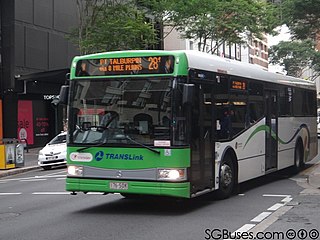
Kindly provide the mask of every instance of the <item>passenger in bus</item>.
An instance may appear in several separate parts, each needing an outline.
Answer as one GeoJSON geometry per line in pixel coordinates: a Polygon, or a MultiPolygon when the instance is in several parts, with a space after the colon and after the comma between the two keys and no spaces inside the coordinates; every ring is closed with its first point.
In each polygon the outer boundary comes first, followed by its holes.
{"type": "Polygon", "coordinates": [[[245,126],[248,127],[255,123],[257,120],[256,114],[254,109],[254,105],[252,104],[251,103],[245,115],[245,126]]]}
{"type": "Polygon", "coordinates": [[[117,127],[117,123],[119,119],[119,117],[117,113],[115,112],[111,112],[105,111],[101,118],[100,122],[100,126],[108,127],[111,128],[115,128],[117,127]]]}
{"type": "Polygon", "coordinates": [[[81,68],[80,68],[78,73],[77,76],[89,76],[90,75],[87,71],[87,64],[83,62],[81,64],[81,68]]]}
{"type": "Polygon", "coordinates": [[[165,73],[172,73],[173,69],[172,68],[172,61],[170,57],[166,60],[165,65],[165,73]]]}
{"type": "Polygon", "coordinates": [[[221,138],[224,139],[228,139],[233,136],[232,121],[232,119],[231,119],[234,114],[233,110],[230,110],[226,109],[223,114],[223,117],[221,121],[221,138]]]}

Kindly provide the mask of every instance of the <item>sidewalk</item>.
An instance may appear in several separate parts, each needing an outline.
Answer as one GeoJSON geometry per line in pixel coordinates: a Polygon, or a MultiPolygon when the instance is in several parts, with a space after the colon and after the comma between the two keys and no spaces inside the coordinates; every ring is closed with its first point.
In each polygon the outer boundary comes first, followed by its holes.
{"type": "Polygon", "coordinates": [[[27,151],[26,149],[24,152],[25,161],[23,167],[17,167],[13,169],[4,170],[0,170],[0,178],[25,172],[40,168],[38,165],[38,155],[39,151],[42,147],[38,148],[32,148],[27,151]]]}
{"type": "Polygon", "coordinates": [[[311,168],[311,172],[309,173],[308,174],[308,183],[311,187],[315,189],[319,189],[320,191],[320,163],[319,161],[311,168]]]}
{"type": "MultiPolygon", "coordinates": [[[[278,213],[280,215],[274,217],[275,221],[268,225],[268,220],[261,222],[261,230],[265,229],[269,233],[282,233],[286,238],[281,239],[304,239],[308,240],[319,239],[320,221],[319,223],[320,207],[320,163],[318,158],[316,161],[312,162],[313,165],[309,168],[306,169],[296,177],[306,180],[298,183],[303,189],[300,193],[284,206],[275,212],[274,214],[278,213]]],[[[272,219],[272,215],[271,215],[270,219],[272,219]]]]}

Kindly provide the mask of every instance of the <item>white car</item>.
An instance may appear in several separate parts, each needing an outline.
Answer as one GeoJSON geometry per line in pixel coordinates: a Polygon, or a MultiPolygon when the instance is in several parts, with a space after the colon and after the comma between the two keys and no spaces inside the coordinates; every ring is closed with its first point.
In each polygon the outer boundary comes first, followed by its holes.
{"type": "Polygon", "coordinates": [[[318,123],[317,126],[317,133],[319,139],[320,137],[320,123],[318,123]]]}
{"type": "Polygon", "coordinates": [[[39,151],[38,160],[38,165],[43,168],[43,169],[48,170],[53,166],[65,165],[66,163],[66,148],[67,150],[66,141],[66,137],[67,133],[66,132],[62,132],[55,137],[48,143],[47,143],[45,147],[39,151]]]}

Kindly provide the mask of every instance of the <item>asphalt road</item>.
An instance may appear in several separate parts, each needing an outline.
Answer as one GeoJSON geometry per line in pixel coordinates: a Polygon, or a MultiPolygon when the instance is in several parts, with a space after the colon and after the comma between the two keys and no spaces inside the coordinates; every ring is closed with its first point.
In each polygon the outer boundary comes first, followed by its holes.
{"type": "Polygon", "coordinates": [[[276,174],[241,185],[241,190],[240,194],[221,201],[215,200],[213,196],[208,196],[186,201],[172,201],[161,199],[128,200],[119,195],[80,194],[73,196],[64,191],[66,168],[61,168],[48,171],[40,170],[0,179],[0,239],[13,240],[19,239],[24,240],[71,239],[102,239],[106,240],[113,239],[121,240],[132,239],[146,240],[155,239],[222,239],[219,235],[219,231],[227,231],[231,233],[237,230],[244,231],[256,226],[270,214],[278,210],[280,205],[296,198],[303,189],[296,181],[300,179],[298,175],[289,177],[284,173],[276,174]]]}

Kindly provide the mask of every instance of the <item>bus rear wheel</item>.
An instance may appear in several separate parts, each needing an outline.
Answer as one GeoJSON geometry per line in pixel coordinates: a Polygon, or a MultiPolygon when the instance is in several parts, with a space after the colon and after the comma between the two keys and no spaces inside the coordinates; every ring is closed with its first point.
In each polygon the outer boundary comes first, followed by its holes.
{"type": "Polygon", "coordinates": [[[294,156],[294,160],[293,173],[295,174],[301,171],[301,170],[303,166],[303,148],[301,143],[299,142],[295,148],[294,156]]]}
{"type": "Polygon", "coordinates": [[[219,199],[224,199],[229,197],[232,195],[235,185],[235,172],[234,165],[232,161],[232,158],[228,155],[223,158],[220,168],[219,184],[219,188],[217,194],[219,199]]]}

